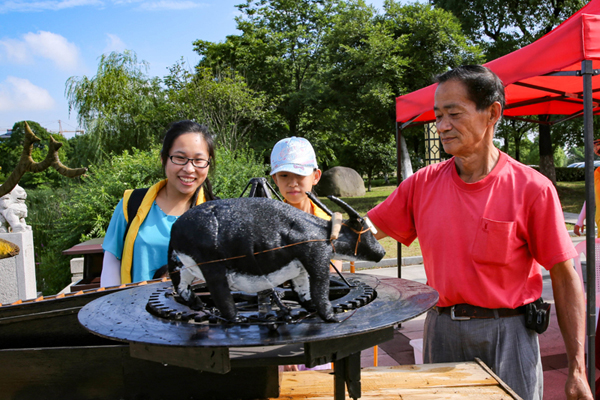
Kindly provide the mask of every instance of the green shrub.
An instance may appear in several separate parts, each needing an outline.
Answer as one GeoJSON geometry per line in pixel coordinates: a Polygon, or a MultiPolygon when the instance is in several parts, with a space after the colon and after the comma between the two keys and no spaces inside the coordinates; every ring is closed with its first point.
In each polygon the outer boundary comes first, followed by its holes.
{"type": "Polygon", "coordinates": [[[585,168],[573,168],[561,167],[556,169],[556,175],[557,181],[565,182],[584,181],[585,179],[585,168]]]}
{"type": "MultiPolygon", "coordinates": [[[[557,182],[568,182],[585,181],[585,172],[584,168],[575,168],[559,167],[555,168],[557,182]]],[[[539,172],[539,166],[535,166],[531,168],[533,168],[539,172]]]]}
{"type": "Polygon", "coordinates": [[[251,178],[256,177],[267,177],[267,166],[260,162],[260,157],[257,156],[252,149],[240,150],[234,152],[218,149],[216,156],[215,176],[210,178],[213,185],[213,190],[215,194],[221,198],[232,198],[239,197],[251,178]]]}
{"type": "Polygon", "coordinates": [[[84,177],[69,182],[58,190],[44,187],[28,191],[28,207],[29,215],[26,222],[32,226],[34,234],[34,244],[36,256],[38,289],[46,295],[56,293],[70,282],[70,274],[69,257],[63,256],[62,251],[90,238],[103,237],[115,207],[126,189],[149,186],[162,178],[164,174],[160,163],[158,149],[147,152],[135,151],[131,154],[126,152],[118,156],[113,156],[98,166],[92,166],[84,177]]]}

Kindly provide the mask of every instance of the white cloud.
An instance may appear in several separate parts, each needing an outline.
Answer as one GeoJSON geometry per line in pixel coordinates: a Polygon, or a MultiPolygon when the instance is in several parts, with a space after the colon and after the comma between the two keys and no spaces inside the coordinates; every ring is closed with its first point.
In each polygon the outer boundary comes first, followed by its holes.
{"type": "Polygon", "coordinates": [[[179,10],[184,10],[198,8],[206,7],[208,5],[205,3],[190,1],[168,0],[161,0],[159,1],[144,2],[140,5],[139,9],[147,11],[179,10]]]}
{"type": "Polygon", "coordinates": [[[55,101],[46,89],[36,86],[26,79],[9,76],[4,82],[0,82],[0,111],[12,111],[16,110],[23,111],[35,111],[52,109],[56,103],[55,101]]]}
{"type": "Polygon", "coordinates": [[[0,60],[5,59],[12,63],[23,64],[31,63],[32,59],[31,54],[28,52],[27,47],[24,42],[18,40],[12,39],[8,39],[0,42],[0,60]]]}
{"type": "Polygon", "coordinates": [[[32,33],[27,33],[23,38],[33,52],[41,57],[49,59],[55,63],[60,69],[67,70],[75,69],[79,63],[79,52],[77,48],[74,44],[69,42],[66,38],[60,35],[49,32],[40,31],[36,34],[32,33]]]}
{"type": "Polygon", "coordinates": [[[104,50],[102,54],[107,54],[113,52],[118,52],[122,53],[126,49],[126,45],[118,36],[113,34],[107,33],[107,45],[104,50]]]}
{"type": "Polygon", "coordinates": [[[52,10],[53,11],[82,6],[103,6],[104,2],[100,0],[71,0],[39,1],[31,1],[13,0],[11,1],[6,1],[0,4],[0,13],[17,12],[36,12],[52,10]]]}
{"type": "Polygon", "coordinates": [[[75,44],[71,43],[63,36],[49,32],[41,31],[37,33],[31,32],[23,35],[23,40],[9,39],[0,41],[0,59],[4,58],[12,63],[21,64],[31,64],[37,56],[39,57],[51,60],[59,69],[67,71],[74,70],[79,66],[80,62],[79,50],[75,44]]]}

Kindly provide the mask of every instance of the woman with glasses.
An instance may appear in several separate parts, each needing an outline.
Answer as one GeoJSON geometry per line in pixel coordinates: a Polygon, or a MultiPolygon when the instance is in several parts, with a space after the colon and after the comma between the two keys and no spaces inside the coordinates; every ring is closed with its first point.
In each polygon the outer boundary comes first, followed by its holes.
{"type": "Polygon", "coordinates": [[[167,263],[167,256],[171,227],[178,217],[192,207],[215,198],[207,175],[215,155],[212,136],[207,127],[188,120],[183,120],[172,124],[166,134],[161,151],[161,158],[166,178],[146,190],[126,191],[114,212],[103,243],[104,257],[101,278],[101,286],[105,287],[153,279],[161,267],[167,263]],[[136,203],[137,211],[130,205],[136,203]]]}

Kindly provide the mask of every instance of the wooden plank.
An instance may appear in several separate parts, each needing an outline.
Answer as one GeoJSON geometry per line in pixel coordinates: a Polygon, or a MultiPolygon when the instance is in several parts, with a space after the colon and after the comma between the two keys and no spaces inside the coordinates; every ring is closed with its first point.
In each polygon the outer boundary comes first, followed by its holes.
{"type": "MultiPolygon", "coordinates": [[[[467,388],[451,388],[425,389],[384,390],[367,392],[363,392],[359,400],[479,400],[483,399],[490,400],[514,400],[507,393],[500,388],[491,386],[493,387],[467,388]]],[[[288,394],[287,392],[279,396],[276,400],[332,400],[332,393],[326,394],[288,394]]]]}
{"type": "MultiPolygon", "coordinates": [[[[405,400],[412,399],[418,400],[425,399],[516,399],[513,395],[507,392],[493,376],[474,361],[464,363],[450,363],[364,368],[361,373],[362,395],[361,399],[397,400],[401,398],[405,400]]],[[[279,399],[298,399],[310,400],[331,399],[333,392],[333,378],[330,371],[305,371],[301,372],[283,372],[279,399]]]]}

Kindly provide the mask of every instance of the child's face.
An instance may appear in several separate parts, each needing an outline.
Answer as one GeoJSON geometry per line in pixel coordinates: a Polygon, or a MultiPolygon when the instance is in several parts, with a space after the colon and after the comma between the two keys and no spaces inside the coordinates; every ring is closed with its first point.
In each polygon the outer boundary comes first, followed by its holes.
{"type": "Polygon", "coordinates": [[[272,177],[283,197],[291,204],[298,204],[307,199],[306,192],[312,191],[312,187],[317,184],[321,176],[321,170],[317,170],[307,176],[304,176],[284,171],[275,173],[272,177]]]}

